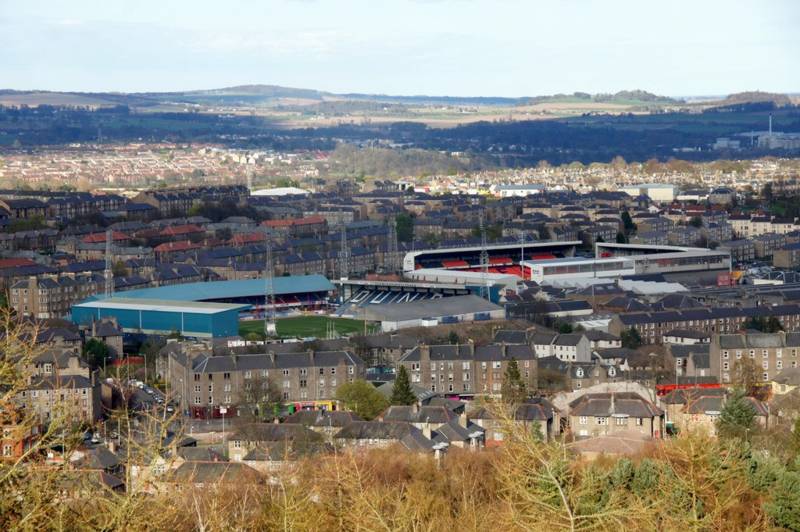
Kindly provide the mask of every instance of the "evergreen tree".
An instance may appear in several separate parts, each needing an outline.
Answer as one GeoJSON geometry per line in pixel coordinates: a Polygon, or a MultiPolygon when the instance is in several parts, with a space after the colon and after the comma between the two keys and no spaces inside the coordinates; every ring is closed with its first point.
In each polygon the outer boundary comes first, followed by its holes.
{"type": "Polygon", "coordinates": [[[621,336],[621,342],[623,347],[631,349],[636,349],[642,345],[642,341],[641,336],[635,328],[631,327],[627,331],[623,331],[620,336],[621,336]]]}
{"type": "Polygon", "coordinates": [[[717,429],[720,437],[725,438],[729,438],[748,439],[751,431],[753,430],[755,421],[755,411],[752,405],[747,398],[743,390],[736,390],[725,404],[717,422],[717,429]]]}
{"type": "Polygon", "coordinates": [[[527,392],[526,385],[522,378],[517,362],[515,358],[511,358],[506,368],[504,378],[501,389],[502,398],[504,402],[511,404],[515,404],[523,402],[527,397],[527,392]]]}
{"type": "Polygon", "coordinates": [[[84,344],[83,353],[84,358],[91,367],[95,369],[103,367],[104,362],[109,358],[110,353],[107,345],[103,342],[95,338],[91,338],[84,344]]]}
{"type": "Polygon", "coordinates": [[[624,229],[625,234],[627,235],[635,231],[636,231],[637,227],[629,213],[627,211],[623,211],[621,217],[623,223],[624,229]]]}
{"type": "Polygon", "coordinates": [[[398,373],[393,386],[392,395],[390,401],[392,405],[412,405],[417,402],[417,398],[411,386],[409,376],[405,366],[399,365],[398,373]]]}
{"type": "Polygon", "coordinates": [[[800,473],[793,471],[784,471],[780,476],[771,491],[771,496],[769,501],[765,503],[764,507],[767,514],[777,525],[788,530],[800,530],[800,473]]]}

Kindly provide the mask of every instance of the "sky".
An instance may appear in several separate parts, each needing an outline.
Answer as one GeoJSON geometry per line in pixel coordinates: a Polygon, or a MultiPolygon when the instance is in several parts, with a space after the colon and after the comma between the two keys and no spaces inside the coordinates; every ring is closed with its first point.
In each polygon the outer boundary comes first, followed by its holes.
{"type": "Polygon", "coordinates": [[[800,93],[800,1],[796,0],[291,0],[0,0],[0,88],[72,91],[168,91],[218,88],[244,84],[270,84],[338,92],[472,96],[530,96],[579,91],[601,93],[637,88],[669,96],[721,95],[748,90],[800,93]]]}

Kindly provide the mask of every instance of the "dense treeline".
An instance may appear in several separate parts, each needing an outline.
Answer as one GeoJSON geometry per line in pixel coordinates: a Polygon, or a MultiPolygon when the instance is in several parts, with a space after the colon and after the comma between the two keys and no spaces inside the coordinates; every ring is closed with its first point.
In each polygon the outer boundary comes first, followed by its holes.
{"type": "MultiPolygon", "coordinates": [[[[331,149],[340,141],[367,146],[380,141],[415,149],[467,152],[484,156],[500,166],[533,166],[541,159],[556,164],[568,162],[606,162],[619,155],[630,161],[643,161],[654,158],[666,160],[682,148],[681,157],[696,160],[710,160],[724,155],[707,148],[716,138],[765,129],[770,113],[777,131],[800,132],[800,111],[797,107],[758,103],[706,113],[662,113],[639,115],[599,115],[557,120],[478,122],[451,128],[433,128],[420,124],[404,123],[360,125],[343,125],[317,128],[285,129],[263,117],[198,113],[134,113],[124,106],[93,111],[88,109],[41,106],[37,108],[0,108],[0,145],[19,147],[77,142],[112,141],[209,141],[236,147],[269,148],[278,150],[331,149]]],[[[736,153],[737,158],[759,157],[768,153],[754,149],[736,153]]],[[[775,155],[794,155],[790,152],[771,152],[775,155]]]]}

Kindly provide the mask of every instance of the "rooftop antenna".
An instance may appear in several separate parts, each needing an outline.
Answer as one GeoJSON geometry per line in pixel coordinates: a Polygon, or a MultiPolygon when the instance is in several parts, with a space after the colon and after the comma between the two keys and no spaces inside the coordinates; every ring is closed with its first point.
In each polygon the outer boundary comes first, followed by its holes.
{"type": "Polygon", "coordinates": [[[487,247],[487,240],[484,219],[484,213],[481,211],[479,221],[479,226],[481,237],[480,265],[481,269],[481,279],[480,296],[487,300],[489,296],[487,284],[488,280],[488,265],[489,261],[487,247]]]}
{"type": "Polygon", "coordinates": [[[347,240],[346,226],[342,224],[341,231],[341,244],[339,258],[340,280],[347,280],[350,272],[350,251],[347,240]]]}
{"type": "Polygon", "coordinates": [[[389,237],[387,247],[387,259],[385,262],[388,270],[394,273],[398,270],[397,264],[397,260],[399,252],[396,223],[396,219],[393,215],[390,219],[389,228],[389,237]]]}
{"type": "Polygon", "coordinates": [[[275,306],[274,273],[274,268],[272,252],[272,244],[268,238],[266,239],[265,268],[265,314],[264,327],[265,339],[276,335],[275,306]]]}
{"type": "Polygon", "coordinates": [[[113,230],[109,228],[106,232],[105,263],[104,278],[105,283],[104,294],[106,299],[111,298],[113,294],[114,285],[113,280],[112,253],[113,237],[113,230]]]}

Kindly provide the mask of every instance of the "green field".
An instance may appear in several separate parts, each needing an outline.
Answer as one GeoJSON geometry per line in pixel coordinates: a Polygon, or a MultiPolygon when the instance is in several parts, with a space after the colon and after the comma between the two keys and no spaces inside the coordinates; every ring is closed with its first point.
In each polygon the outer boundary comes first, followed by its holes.
{"type": "MultiPolygon", "coordinates": [[[[328,321],[333,321],[336,332],[342,335],[364,332],[364,321],[341,318],[332,318],[325,316],[302,316],[296,317],[277,319],[277,334],[282,337],[309,337],[326,338],[328,321]]],[[[240,321],[239,334],[244,337],[253,332],[263,338],[263,332],[264,324],[263,320],[240,321]]]]}

